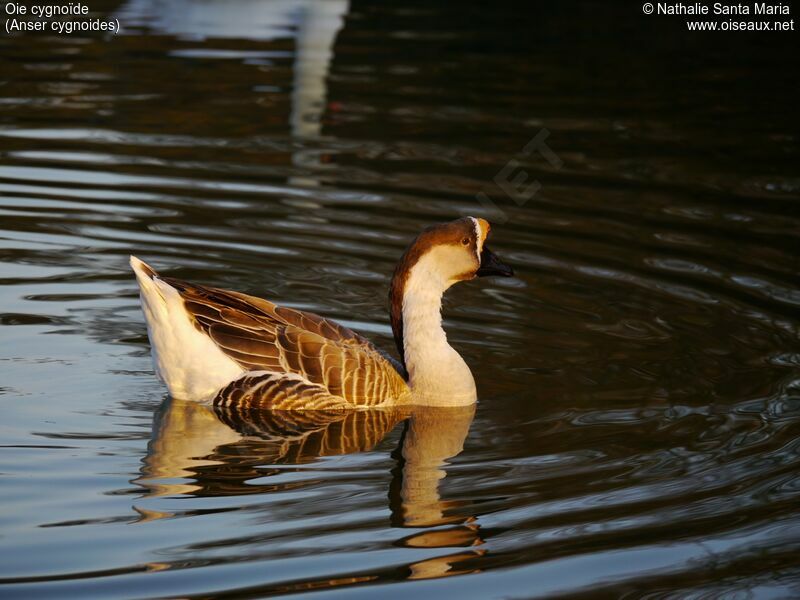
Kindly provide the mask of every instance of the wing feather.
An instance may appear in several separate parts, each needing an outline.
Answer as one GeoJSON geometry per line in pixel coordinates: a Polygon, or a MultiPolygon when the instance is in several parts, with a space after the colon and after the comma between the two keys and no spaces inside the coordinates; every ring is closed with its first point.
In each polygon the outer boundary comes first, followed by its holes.
{"type": "Polygon", "coordinates": [[[281,410],[342,410],[350,408],[343,398],[331,395],[323,386],[309,382],[294,374],[259,371],[247,373],[221,389],[213,399],[213,405],[219,407],[251,408],[281,410]]]}
{"type": "Polygon", "coordinates": [[[242,382],[225,392],[226,397],[237,396],[244,405],[277,403],[283,406],[308,409],[313,405],[326,406],[372,406],[396,400],[407,392],[404,370],[395,361],[350,329],[315,314],[276,305],[266,300],[236,292],[192,284],[172,278],[162,278],[180,293],[186,309],[197,329],[209,336],[222,351],[246,370],[293,374],[302,378],[300,382],[269,380],[242,382]],[[257,400],[255,396],[262,396],[268,400],[257,400]]]}

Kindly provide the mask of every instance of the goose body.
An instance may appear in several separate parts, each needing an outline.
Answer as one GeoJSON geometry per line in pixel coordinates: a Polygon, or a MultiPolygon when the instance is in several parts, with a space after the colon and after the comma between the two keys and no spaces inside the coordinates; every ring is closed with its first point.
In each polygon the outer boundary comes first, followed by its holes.
{"type": "Polygon", "coordinates": [[[476,402],[475,384],[468,366],[447,341],[441,322],[441,297],[453,283],[483,275],[512,275],[511,269],[500,263],[484,244],[490,228],[485,220],[468,217],[425,229],[406,250],[392,278],[390,293],[392,328],[402,361],[397,361],[348,328],[314,314],[285,307],[257,297],[162,276],[133,255],[129,260],[137,278],[156,371],[175,398],[213,403],[220,406],[255,407],[289,410],[336,410],[408,404],[467,405],[476,402]]]}

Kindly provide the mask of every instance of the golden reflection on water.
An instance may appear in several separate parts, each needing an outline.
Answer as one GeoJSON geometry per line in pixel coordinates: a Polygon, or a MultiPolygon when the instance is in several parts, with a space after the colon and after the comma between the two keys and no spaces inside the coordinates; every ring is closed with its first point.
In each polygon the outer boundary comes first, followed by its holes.
{"type": "MultiPolygon", "coordinates": [[[[396,545],[411,548],[463,548],[461,552],[415,562],[409,565],[408,579],[424,579],[476,572],[474,568],[457,566],[483,554],[477,547],[483,543],[476,517],[455,512],[465,503],[441,499],[440,484],[447,475],[446,462],[461,453],[475,414],[475,406],[447,408],[417,407],[352,412],[320,411],[299,412],[243,410],[211,407],[192,402],[167,399],[157,413],[141,476],[135,482],[147,490],[146,497],[190,495],[194,496],[265,493],[292,489],[292,483],[268,484],[269,476],[281,473],[280,469],[269,470],[269,466],[309,463],[323,457],[370,451],[401,423],[404,429],[397,448],[392,454],[396,461],[388,494],[391,523],[396,527],[422,529],[397,541],[396,545]],[[249,482],[256,477],[266,483],[256,486],[249,482]]],[[[140,522],[175,516],[171,513],[133,507],[141,516],[140,522]]]]}

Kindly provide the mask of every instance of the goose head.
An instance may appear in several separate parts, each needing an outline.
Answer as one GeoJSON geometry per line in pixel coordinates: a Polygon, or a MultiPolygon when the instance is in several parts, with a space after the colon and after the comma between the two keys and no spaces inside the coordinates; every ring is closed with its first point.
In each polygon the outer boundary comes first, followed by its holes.
{"type": "Polygon", "coordinates": [[[482,218],[464,217],[456,220],[431,226],[422,231],[407,248],[398,265],[393,278],[393,286],[402,286],[402,290],[395,290],[405,292],[411,278],[418,273],[425,276],[423,282],[431,289],[445,290],[455,283],[470,280],[476,277],[495,275],[508,277],[514,274],[512,267],[502,263],[498,257],[490,250],[486,242],[491,230],[490,224],[482,218]]]}
{"type": "Polygon", "coordinates": [[[428,227],[417,236],[405,251],[394,273],[390,289],[390,309],[393,332],[397,346],[404,363],[410,367],[408,342],[411,334],[422,344],[423,340],[430,340],[432,344],[439,331],[444,339],[444,333],[441,329],[441,298],[444,292],[455,283],[493,275],[509,277],[514,275],[513,269],[504,263],[489,249],[487,242],[490,232],[490,225],[484,218],[464,217],[456,220],[428,227]]]}

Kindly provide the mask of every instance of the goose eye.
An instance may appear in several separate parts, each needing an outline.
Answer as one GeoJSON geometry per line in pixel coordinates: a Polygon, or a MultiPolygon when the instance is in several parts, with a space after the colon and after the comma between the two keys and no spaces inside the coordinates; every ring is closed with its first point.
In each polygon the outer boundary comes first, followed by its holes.
{"type": "Polygon", "coordinates": [[[465,237],[466,238],[463,238],[461,242],[463,246],[468,246],[470,242],[469,238],[465,237]]]}

